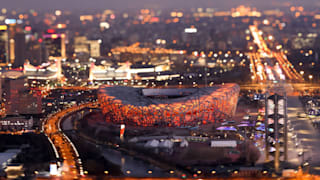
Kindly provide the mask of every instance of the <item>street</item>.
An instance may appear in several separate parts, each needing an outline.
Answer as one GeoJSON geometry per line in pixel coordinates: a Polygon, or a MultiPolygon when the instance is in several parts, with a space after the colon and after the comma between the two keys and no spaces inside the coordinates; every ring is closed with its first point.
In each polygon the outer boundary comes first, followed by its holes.
{"type": "Polygon", "coordinates": [[[78,153],[75,147],[68,137],[62,132],[60,127],[61,119],[70,113],[77,111],[86,107],[92,106],[92,103],[86,103],[88,104],[83,104],[78,106],[74,106],[72,107],[59,112],[53,115],[48,118],[44,125],[44,131],[46,135],[50,138],[58,152],[59,156],[63,159],[63,163],[61,171],[61,176],[62,174],[64,178],[76,178],[80,175],[83,175],[83,171],[81,161],[79,157],[78,153]]]}
{"type": "Polygon", "coordinates": [[[297,118],[297,112],[303,112],[302,105],[300,102],[298,97],[294,96],[288,96],[288,120],[290,120],[294,130],[288,135],[289,139],[289,152],[288,156],[289,162],[294,163],[305,161],[308,161],[311,167],[313,168],[309,170],[313,173],[319,174],[320,172],[320,131],[312,126],[311,121],[307,118],[297,118]],[[293,137],[296,135],[298,143],[302,142],[296,147],[292,145],[295,141],[293,137]],[[305,153],[299,157],[297,155],[297,151],[302,151],[305,153]]]}

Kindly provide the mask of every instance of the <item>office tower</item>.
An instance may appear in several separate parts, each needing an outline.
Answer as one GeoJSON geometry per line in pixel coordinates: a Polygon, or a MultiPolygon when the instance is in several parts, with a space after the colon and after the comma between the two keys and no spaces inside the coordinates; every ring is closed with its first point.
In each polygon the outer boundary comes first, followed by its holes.
{"type": "Polygon", "coordinates": [[[8,35],[7,26],[5,25],[0,25],[0,65],[2,65],[2,66],[7,64],[9,60],[8,55],[8,35]]]}
{"type": "Polygon", "coordinates": [[[47,54],[49,59],[62,59],[66,58],[66,49],[65,38],[65,34],[45,34],[43,36],[47,54]]]}
{"type": "Polygon", "coordinates": [[[15,54],[15,58],[13,63],[13,67],[22,67],[24,63],[25,59],[26,46],[25,35],[23,32],[16,32],[14,37],[15,45],[14,43],[15,54]]]}
{"type": "Polygon", "coordinates": [[[26,48],[25,35],[22,29],[20,24],[16,24],[18,23],[12,19],[11,21],[7,21],[7,25],[0,25],[0,66],[6,66],[10,64],[14,67],[22,67],[25,59],[25,52],[26,48]]]}

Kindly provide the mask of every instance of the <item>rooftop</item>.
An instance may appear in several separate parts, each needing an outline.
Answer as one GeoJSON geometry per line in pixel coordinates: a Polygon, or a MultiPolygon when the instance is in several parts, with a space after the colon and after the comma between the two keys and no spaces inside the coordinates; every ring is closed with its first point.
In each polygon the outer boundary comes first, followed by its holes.
{"type": "Polygon", "coordinates": [[[233,90],[234,88],[238,88],[239,86],[235,84],[227,84],[223,85],[217,85],[212,87],[196,88],[170,88],[150,89],[136,88],[124,86],[101,86],[99,92],[101,94],[106,94],[109,96],[119,100],[124,104],[127,104],[137,106],[145,106],[163,104],[169,104],[177,102],[181,102],[196,101],[204,100],[206,98],[199,98],[202,97],[216,95],[218,99],[220,93],[226,93],[233,90]],[[163,97],[161,98],[149,98],[151,97],[163,97]],[[176,98],[169,98],[174,97],[176,98]]]}

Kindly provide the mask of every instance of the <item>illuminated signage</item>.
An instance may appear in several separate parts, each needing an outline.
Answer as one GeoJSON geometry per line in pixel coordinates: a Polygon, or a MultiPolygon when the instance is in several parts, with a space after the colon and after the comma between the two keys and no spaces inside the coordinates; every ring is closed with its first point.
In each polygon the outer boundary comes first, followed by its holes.
{"type": "Polygon", "coordinates": [[[185,28],[184,32],[187,33],[197,33],[197,29],[195,28],[185,28]]]}
{"type": "Polygon", "coordinates": [[[65,34],[45,34],[44,33],[43,38],[53,38],[51,39],[64,38],[65,36],[65,34]]]}
{"type": "Polygon", "coordinates": [[[7,30],[7,26],[5,25],[0,25],[0,30],[7,30]]]}
{"type": "Polygon", "coordinates": [[[57,34],[53,34],[52,33],[51,38],[54,39],[58,38],[58,35],[57,34]]]}
{"type": "Polygon", "coordinates": [[[48,29],[47,32],[51,34],[51,33],[55,33],[55,30],[53,29],[48,29]]]}
{"type": "Polygon", "coordinates": [[[26,26],[25,29],[25,31],[31,31],[32,30],[31,26],[26,26]]]}
{"type": "Polygon", "coordinates": [[[5,19],[5,24],[16,24],[17,22],[17,20],[15,19],[5,19]]]}
{"type": "Polygon", "coordinates": [[[59,29],[63,29],[67,27],[66,24],[57,24],[57,28],[59,29]]]}
{"type": "Polygon", "coordinates": [[[12,24],[21,24],[24,22],[20,19],[16,20],[17,19],[5,19],[5,24],[9,25],[12,24]]]}

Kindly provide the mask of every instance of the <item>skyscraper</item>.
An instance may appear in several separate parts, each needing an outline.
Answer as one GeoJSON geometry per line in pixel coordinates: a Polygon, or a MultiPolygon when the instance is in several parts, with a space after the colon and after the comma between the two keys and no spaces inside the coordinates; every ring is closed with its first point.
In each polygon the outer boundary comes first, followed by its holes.
{"type": "Polygon", "coordinates": [[[0,66],[6,66],[10,64],[14,67],[19,67],[23,66],[23,65],[25,58],[26,43],[25,42],[25,35],[22,29],[20,24],[16,24],[18,23],[13,19],[10,19],[6,21],[6,25],[0,25],[0,66]]]}
{"type": "Polygon", "coordinates": [[[14,43],[15,54],[15,58],[13,63],[13,67],[22,67],[24,63],[25,59],[26,44],[25,39],[25,34],[22,32],[16,32],[15,36],[14,37],[15,45],[14,43]]]}
{"type": "Polygon", "coordinates": [[[79,36],[74,38],[74,50],[77,55],[77,56],[86,55],[84,56],[96,57],[100,57],[100,48],[101,40],[88,40],[87,37],[83,36],[79,36]]]}
{"type": "Polygon", "coordinates": [[[65,38],[65,34],[45,34],[43,35],[45,46],[46,46],[47,54],[49,59],[61,59],[66,58],[66,51],[65,38]]]}
{"type": "Polygon", "coordinates": [[[0,25],[0,65],[5,65],[7,64],[9,59],[8,58],[8,35],[7,26],[5,25],[0,25]]]}

